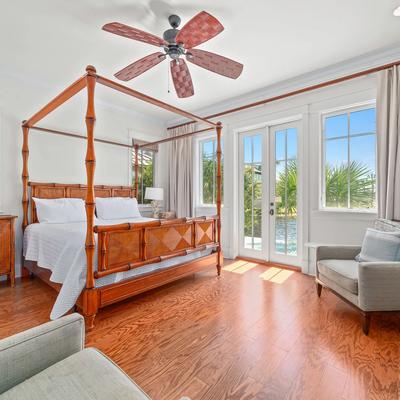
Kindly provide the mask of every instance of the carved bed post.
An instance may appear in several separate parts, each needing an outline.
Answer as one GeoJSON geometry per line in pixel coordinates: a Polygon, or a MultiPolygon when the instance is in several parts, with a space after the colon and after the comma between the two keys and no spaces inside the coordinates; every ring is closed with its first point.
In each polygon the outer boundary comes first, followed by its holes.
{"type": "MultiPolygon", "coordinates": [[[[22,181],[23,190],[22,201],[23,215],[22,228],[23,232],[24,232],[29,222],[28,213],[29,199],[28,192],[29,170],[28,166],[29,150],[29,126],[25,125],[27,121],[22,122],[23,137],[22,156],[23,160],[22,181]]],[[[24,266],[23,249],[21,258],[22,262],[21,274],[23,278],[29,276],[29,272],[24,266]]]]}
{"type": "Polygon", "coordinates": [[[137,200],[138,196],[138,191],[139,179],[138,175],[139,167],[139,153],[138,155],[139,149],[139,145],[137,144],[134,145],[135,153],[134,169],[135,179],[134,183],[135,193],[135,197],[137,200]]]}
{"type": "Polygon", "coordinates": [[[87,180],[87,190],[85,203],[87,219],[87,228],[85,245],[87,265],[87,272],[86,289],[83,304],[83,312],[89,329],[93,327],[94,319],[97,312],[97,298],[94,286],[94,255],[95,251],[94,222],[95,204],[94,177],[96,160],[94,142],[94,127],[96,119],[94,105],[94,95],[96,80],[96,69],[92,66],[86,67],[87,75],[87,110],[86,114],[87,138],[87,149],[85,161],[87,180]]]}
{"type": "Polygon", "coordinates": [[[23,159],[22,181],[23,191],[22,201],[23,213],[22,229],[24,231],[28,224],[28,207],[29,203],[28,194],[28,188],[29,172],[28,168],[29,148],[28,139],[29,141],[29,127],[25,125],[26,121],[23,121],[22,125],[23,135],[22,157],[23,159]]]}
{"type": "Polygon", "coordinates": [[[217,172],[216,176],[217,192],[216,200],[217,212],[218,219],[217,220],[217,227],[218,249],[218,254],[217,267],[218,277],[221,273],[222,260],[221,237],[221,177],[222,173],[221,168],[221,156],[222,152],[221,145],[221,135],[222,125],[219,121],[216,128],[217,136],[217,172]]]}

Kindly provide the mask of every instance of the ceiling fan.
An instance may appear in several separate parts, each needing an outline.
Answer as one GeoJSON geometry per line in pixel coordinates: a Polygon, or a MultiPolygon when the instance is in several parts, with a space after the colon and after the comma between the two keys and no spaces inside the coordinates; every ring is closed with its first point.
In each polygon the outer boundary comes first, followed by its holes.
{"type": "Polygon", "coordinates": [[[104,25],[102,29],[115,34],[163,48],[164,52],[158,51],[142,58],[116,73],[114,77],[127,82],[163,61],[168,55],[171,59],[170,64],[171,74],[178,97],[183,98],[192,96],[194,92],[193,84],[189,70],[184,58],[190,62],[215,73],[234,79],[239,77],[243,69],[243,65],[230,59],[217,54],[195,48],[223,31],[224,27],[216,18],[203,10],[195,16],[179,30],[181,20],[179,16],[173,14],[168,18],[171,28],[165,31],[162,38],[118,22],[114,22],[104,25]]]}

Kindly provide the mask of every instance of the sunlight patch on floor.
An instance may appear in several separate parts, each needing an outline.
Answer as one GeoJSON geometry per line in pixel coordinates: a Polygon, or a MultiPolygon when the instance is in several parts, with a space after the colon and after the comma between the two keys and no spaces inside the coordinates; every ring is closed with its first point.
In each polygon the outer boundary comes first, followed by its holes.
{"type": "Polygon", "coordinates": [[[288,278],[294,274],[294,271],[287,270],[275,267],[271,267],[263,273],[259,275],[260,278],[267,281],[275,283],[280,284],[284,283],[288,278]]]}
{"type": "Polygon", "coordinates": [[[225,271],[231,272],[237,268],[238,268],[246,264],[248,262],[239,260],[240,261],[236,261],[228,265],[223,267],[222,270],[225,271]]]}
{"type": "Polygon", "coordinates": [[[226,271],[235,273],[239,274],[243,274],[247,272],[257,266],[257,265],[258,264],[249,262],[243,261],[237,261],[225,267],[223,267],[223,270],[226,271]]]}
{"type": "Polygon", "coordinates": [[[279,268],[274,267],[270,267],[270,268],[266,270],[266,271],[259,275],[259,277],[265,280],[269,280],[273,277],[282,270],[279,268]]]}

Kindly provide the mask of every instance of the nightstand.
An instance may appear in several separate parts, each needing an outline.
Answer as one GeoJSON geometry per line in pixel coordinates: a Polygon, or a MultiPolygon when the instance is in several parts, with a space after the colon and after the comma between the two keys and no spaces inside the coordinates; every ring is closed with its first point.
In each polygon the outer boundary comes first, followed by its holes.
{"type": "Polygon", "coordinates": [[[15,284],[15,239],[14,222],[17,217],[9,215],[0,215],[0,275],[8,275],[12,288],[15,284]]]}

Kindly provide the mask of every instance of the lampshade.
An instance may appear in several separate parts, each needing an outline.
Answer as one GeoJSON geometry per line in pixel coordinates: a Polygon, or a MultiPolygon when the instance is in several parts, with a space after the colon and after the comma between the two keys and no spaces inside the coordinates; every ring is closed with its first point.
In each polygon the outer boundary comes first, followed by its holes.
{"type": "Polygon", "coordinates": [[[145,193],[145,199],[151,200],[162,201],[163,199],[163,188],[147,187],[145,193]]]}

